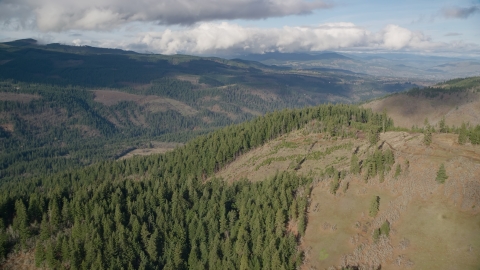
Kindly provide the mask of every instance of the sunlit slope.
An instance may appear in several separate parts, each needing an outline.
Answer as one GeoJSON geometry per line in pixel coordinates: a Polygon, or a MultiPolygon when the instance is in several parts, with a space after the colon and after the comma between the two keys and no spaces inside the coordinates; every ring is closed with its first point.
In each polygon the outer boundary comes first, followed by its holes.
{"type": "Polygon", "coordinates": [[[385,98],[376,100],[363,105],[364,107],[369,108],[376,112],[381,112],[386,111],[390,117],[394,119],[395,125],[403,127],[410,128],[415,125],[422,127],[426,118],[432,124],[438,124],[444,116],[447,125],[459,127],[462,122],[469,123],[473,125],[480,124],[480,77],[474,77],[463,79],[457,79],[425,89],[416,89],[403,93],[391,95],[385,98]]]}
{"type": "Polygon", "coordinates": [[[305,251],[305,261],[303,269],[349,266],[369,267],[373,266],[391,269],[478,269],[480,261],[477,255],[480,248],[480,147],[472,145],[458,145],[456,134],[434,134],[431,146],[424,146],[422,133],[388,132],[381,134],[378,144],[371,145],[360,131],[358,138],[334,139],[324,133],[316,133],[307,127],[271,141],[239,158],[216,175],[232,181],[245,178],[255,182],[283,171],[290,171],[313,178],[313,187],[309,202],[307,228],[300,247],[305,251]],[[376,152],[393,153],[395,162],[385,168],[384,178],[378,175],[367,178],[369,159],[376,152]],[[391,225],[388,237],[383,233],[375,240],[372,234],[387,221],[391,225]],[[358,157],[361,169],[360,174],[350,173],[352,153],[358,157]],[[440,165],[444,164],[448,177],[444,184],[437,183],[436,178],[440,165]],[[372,217],[369,213],[374,196],[379,196],[379,212],[372,217]],[[336,195],[332,194],[332,185],[336,177],[339,181],[336,195]]]}

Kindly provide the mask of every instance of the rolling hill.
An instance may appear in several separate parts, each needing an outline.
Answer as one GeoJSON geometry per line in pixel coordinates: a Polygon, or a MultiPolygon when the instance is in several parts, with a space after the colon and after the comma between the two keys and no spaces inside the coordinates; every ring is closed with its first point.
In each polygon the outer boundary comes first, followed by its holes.
{"type": "Polygon", "coordinates": [[[480,82],[478,77],[452,80],[433,86],[392,95],[359,106],[348,104],[304,106],[328,101],[357,100],[395,91],[411,84],[341,71],[300,71],[266,66],[253,62],[184,56],[143,55],[129,52],[88,47],[71,47],[58,44],[39,46],[33,39],[1,44],[0,123],[1,162],[0,173],[0,262],[2,268],[97,269],[399,269],[478,269],[480,244],[480,125],[476,125],[477,98],[480,82]],[[146,155],[132,155],[135,150],[146,155]]]}
{"type": "MultiPolygon", "coordinates": [[[[22,182],[1,182],[0,210],[3,218],[0,234],[1,254],[9,254],[3,267],[20,267],[77,268],[118,268],[126,265],[135,268],[176,268],[305,269],[320,268],[343,269],[426,269],[477,269],[480,263],[476,250],[480,249],[480,155],[479,140],[458,144],[458,134],[434,132],[430,146],[424,144],[424,134],[413,131],[399,131],[388,117],[354,105],[325,105],[301,109],[278,111],[238,125],[233,125],[193,139],[185,145],[165,154],[96,163],[86,168],[72,169],[48,176],[25,178],[22,182]]],[[[471,130],[469,136],[480,135],[480,130],[471,130]]]]}
{"type": "Polygon", "coordinates": [[[33,38],[0,44],[0,163],[0,177],[6,178],[30,176],[34,174],[56,172],[71,167],[88,165],[106,159],[117,159],[131,152],[138,153],[164,152],[179,143],[221,127],[245,121],[272,111],[335,102],[356,102],[411,88],[417,85],[404,79],[382,78],[333,70],[303,71],[267,66],[258,62],[178,55],[169,56],[163,55],[141,54],[124,50],[54,44],[40,45],[33,38]]]}
{"type": "Polygon", "coordinates": [[[426,118],[430,124],[438,125],[443,118],[447,125],[459,127],[463,122],[468,123],[473,126],[480,125],[480,77],[453,80],[422,89],[413,89],[409,91],[392,95],[366,103],[363,106],[371,109],[376,112],[381,112],[386,111],[393,120],[397,126],[411,128],[412,126],[423,127],[426,118]]]}

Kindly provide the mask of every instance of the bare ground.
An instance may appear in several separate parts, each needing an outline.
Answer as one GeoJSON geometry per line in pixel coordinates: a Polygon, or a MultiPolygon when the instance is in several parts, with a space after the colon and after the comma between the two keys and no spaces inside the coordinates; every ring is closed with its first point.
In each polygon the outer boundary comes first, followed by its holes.
{"type": "Polygon", "coordinates": [[[103,104],[107,106],[111,106],[116,104],[122,101],[133,101],[139,105],[144,106],[148,110],[152,112],[158,112],[162,111],[173,110],[177,111],[183,115],[193,115],[198,113],[195,109],[182,102],[172,99],[149,95],[149,96],[140,95],[132,94],[124,92],[109,90],[95,90],[95,101],[103,104]]]}
{"type": "Polygon", "coordinates": [[[155,154],[160,154],[168,152],[173,150],[177,147],[182,145],[181,143],[177,143],[157,142],[151,142],[152,147],[144,148],[139,148],[129,152],[123,156],[117,159],[121,160],[129,158],[136,156],[143,156],[155,154]]]}

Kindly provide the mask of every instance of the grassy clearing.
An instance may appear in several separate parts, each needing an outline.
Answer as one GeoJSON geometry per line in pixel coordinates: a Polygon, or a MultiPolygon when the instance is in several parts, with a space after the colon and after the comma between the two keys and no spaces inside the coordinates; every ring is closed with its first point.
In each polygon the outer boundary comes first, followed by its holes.
{"type": "Polygon", "coordinates": [[[415,269],[480,269],[480,244],[480,214],[473,215],[469,213],[459,211],[458,208],[441,198],[437,197],[429,201],[417,200],[411,203],[408,210],[400,221],[397,226],[398,235],[403,236],[410,240],[411,247],[405,251],[405,254],[415,262],[415,269]]]}
{"type": "Polygon", "coordinates": [[[338,265],[342,255],[353,252],[356,245],[351,243],[351,237],[356,235],[365,241],[372,241],[371,232],[373,229],[372,225],[373,218],[369,217],[368,212],[372,196],[376,195],[380,196],[380,211],[387,206],[394,197],[389,192],[377,188],[365,189],[361,179],[352,180],[345,195],[335,196],[329,193],[321,184],[312,191],[310,210],[304,244],[304,248],[308,250],[309,266],[322,269],[338,265]]]}

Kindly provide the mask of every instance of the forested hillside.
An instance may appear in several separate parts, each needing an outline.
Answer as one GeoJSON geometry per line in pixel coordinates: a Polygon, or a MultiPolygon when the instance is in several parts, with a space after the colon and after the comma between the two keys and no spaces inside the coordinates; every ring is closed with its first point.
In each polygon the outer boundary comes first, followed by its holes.
{"type": "MultiPolygon", "coordinates": [[[[453,125],[447,120],[427,120],[402,133],[387,133],[395,128],[387,110],[372,110],[352,105],[336,105],[304,106],[322,103],[358,101],[415,86],[407,81],[334,71],[303,71],[265,66],[254,62],[185,56],[147,55],[124,51],[53,44],[39,47],[33,39],[0,44],[0,241],[0,258],[7,269],[27,256],[33,260],[26,265],[54,269],[238,269],[292,269],[323,264],[316,259],[338,265],[339,258],[344,255],[341,267],[378,266],[387,257],[368,256],[368,251],[388,242],[391,222],[393,236],[399,227],[384,209],[384,199],[400,190],[409,196],[407,202],[413,201],[411,175],[418,179],[430,179],[431,173],[414,171],[416,167],[433,168],[442,159],[438,181],[421,182],[421,196],[427,196],[426,187],[438,194],[438,185],[444,184],[450,195],[462,190],[473,191],[459,196],[461,202],[469,207],[463,225],[469,237],[473,219],[468,215],[477,213],[477,183],[461,172],[467,164],[475,176],[477,152],[466,149],[480,144],[480,127],[474,122],[453,125]],[[331,258],[318,241],[336,246],[335,234],[317,233],[320,226],[335,231],[337,227],[323,222],[322,215],[335,221],[331,208],[323,208],[331,197],[340,202],[349,189],[356,193],[346,204],[355,206],[341,213],[350,218],[363,211],[365,194],[371,197],[371,220],[362,215],[357,228],[358,251],[349,255],[344,242],[331,258]],[[160,142],[185,142],[167,153],[117,160],[136,148],[151,149],[160,142]],[[377,182],[381,185],[395,185],[391,194],[366,190],[377,182]],[[418,164],[409,164],[409,157],[414,156],[418,164]],[[433,154],[434,161],[420,159],[433,154]],[[460,153],[459,161],[451,153],[460,153]],[[311,215],[321,208],[323,213],[311,215]],[[313,259],[309,247],[316,252],[313,259]]],[[[464,101],[478,95],[478,78],[450,81],[432,88],[414,89],[403,95],[418,100],[455,96],[464,101]]],[[[342,242],[352,229],[353,224],[338,219],[342,242]]],[[[476,264],[476,260],[468,257],[467,263],[476,264]]],[[[469,251],[480,246],[472,242],[469,251]]],[[[399,266],[411,265],[405,259],[399,266]]]]}
{"type": "Polygon", "coordinates": [[[106,161],[81,169],[73,169],[50,176],[28,178],[21,181],[3,182],[0,187],[1,193],[0,209],[1,217],[0,244],[2,257],[21,251],[35,252],[35,265],[52,268],[83,269],[101,268],[116,269],[123,267],[135,269],[230,268],[253,269],[294,269],[304,262],[298,243],[306,228],[306,211],[311,179],[288,172],[281,172],[262,182],[239,181],[233,184],[217,179],[209,179],[212,175],[243,154],[279,136],[301,128],[312,121],[319,124],[317,132],[325,132],[339,138],[355,137],[359,131],[365,132],[373,144],[377,141],[379,132],[391,128],[393,123],[385,116],[355,106],[343,105],[324,105],[300,110],[287,110],[268,114],[245,123],[228,127],[194,139],[184,146],[166,154],[135,158],[121,161],[106,161]]]}
{"type": "Polygon", "coordinates": [[[385,111],[395,120],[395,124],[407,128],[418,127],[422,127],[427,119],[431,125],[439,125],[442,121],[444,125],[460,127],[462,122],[473,127],[480,124],[480,77],[469,77],[471,78],[456,79],[440,83],[432,86],[423,88],[414,88],[402,93],[393,94],[367,103],[362,105],[377,112],[381,112],[385,111]]]}
{"type": "Polygon", "coordinates": [[[111,160],[119,158],[137,149],[153,152],[162,152],[169,149],[156,149],[157,145],[166,142],[176,142],[183,143],[194,137],[228,125],[239,123],[272,111],[341,101],[350,103],[409,88],[415,85],[403,79],[376,78],[359,74],[346,74],[342,72],[301,71],[290,69],[271,67],[255,62],[177,55],[171,56],[144,54],[120,50],[69,46],[58,44],[38,45],[35,40],[28,39],[0,44],[0,146],[0,176],[3,180],[57,172],[67,168],[80,167],[107,159],[111,160]]]}

